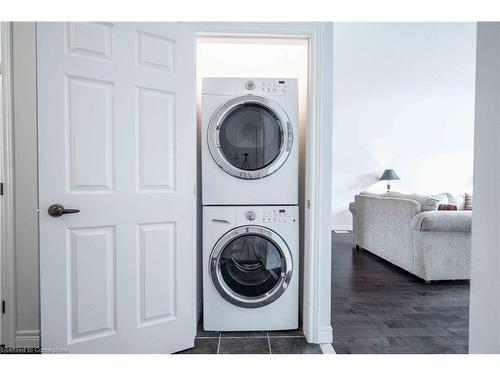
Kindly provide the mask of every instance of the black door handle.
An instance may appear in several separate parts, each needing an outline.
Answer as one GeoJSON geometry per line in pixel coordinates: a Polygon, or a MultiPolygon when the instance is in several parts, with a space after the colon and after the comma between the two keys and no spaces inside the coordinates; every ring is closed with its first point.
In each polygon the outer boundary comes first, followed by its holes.
{"type": "Polygon", "coordinates": [[[64,206],[60,204],[52,204],[48,209],[48,214],[53,217],[57,217],[61,216],[65,214],[79,213],[81,211],[78,209],[68,209],[64,208],[64,206]]]}

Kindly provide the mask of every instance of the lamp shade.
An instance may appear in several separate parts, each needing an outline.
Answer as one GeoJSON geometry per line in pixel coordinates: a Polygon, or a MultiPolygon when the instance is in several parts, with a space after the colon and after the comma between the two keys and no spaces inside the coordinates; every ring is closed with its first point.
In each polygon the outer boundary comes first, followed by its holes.
{"type": "Polygon", "coordinates": [[[379,180],[383,181],[390,180],[398,180],[400,179],[396,173],[393,169],[386,169],[383,173],[379,180]]]}

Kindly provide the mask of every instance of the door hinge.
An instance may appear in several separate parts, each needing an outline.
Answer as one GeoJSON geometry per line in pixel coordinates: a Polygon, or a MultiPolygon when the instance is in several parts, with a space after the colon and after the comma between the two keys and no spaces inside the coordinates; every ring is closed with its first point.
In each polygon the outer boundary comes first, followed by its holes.
{"type": "Polygon", "coordinates": [[[4,300],[2,300],[2,314],[5,314],[6,310],[6,301],[4,300]]]}
{"type": "Polygon", "coordinates": [[[310,209],[311,207],[311,201],[309,200],[307,200],[307,209],[310,209]]]}
{"type": "Polygon", "coordinates": [[[4,184],[2,183],[0,183],[0,196],[3,196],[4,194],[4,187],[3,189],[4,184]]]}

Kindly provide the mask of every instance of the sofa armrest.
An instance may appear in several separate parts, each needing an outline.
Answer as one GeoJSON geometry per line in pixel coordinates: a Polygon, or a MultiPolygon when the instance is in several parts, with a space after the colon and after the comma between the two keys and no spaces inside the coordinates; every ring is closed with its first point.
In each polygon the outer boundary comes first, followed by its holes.
{"type": "Polygon", "coordinates": [[[398,198],[360,195],[355,195],[356,213],[353,217],[354,242],[361,247],[397,265],[402,268],[411,272],[413,269],[413,258],[414,260],[412,240],[413,238],[412,224],[412,220],[415,215],[421,211],[421,204],[414,200],[398,198]]]}
{"type": "Polygon", "coordinates": [[[351,214],[355,215],[357,212],[357,207],[355,202],[350,202],[349,206],[349,210],[351,213],[351,214]]]}
{"type": "Polygon", "coordinates": [[[355,196],[355,202],[352,202],[354,207],[355,213],[368,212],[379,215],[383,215],[389,218],[392,217],[394,212],[406,212],[411,219],[416,214],[421,212],[421,203],[415,200],[404,198],[398,198],[364,194],[355,196]]]}
{"type": "Polygon", "coordinates": [[[471,232],[472,212],[470,211],[425,211],[414,216],[412,223],[413,230],[422,231],[434,231],[447,232],[451,231],[458,232],[471,232]]]}

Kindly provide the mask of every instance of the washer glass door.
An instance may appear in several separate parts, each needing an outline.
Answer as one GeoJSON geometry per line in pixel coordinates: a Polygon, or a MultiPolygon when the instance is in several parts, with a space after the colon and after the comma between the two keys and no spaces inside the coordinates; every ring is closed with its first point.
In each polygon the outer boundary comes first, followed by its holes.
{"type": "Polygon", "coordinates": [[[244,307],[260,307],[271,303],[284,293],[290,281],[292,268],[292,261],[290,252],[286,244],[276,233],[265,228],[256,226],[247,226],[238,228],[226,234],[217,244],[212,254],[211,263],[211,273],[214,284],[222,296],[233,304],[244,307]]]}
{"type": "Polygon", "coordinates": [[[246,179],[255,179],[265,177],[273,173],[283,165],[289,155],[293,141],[293,136],[290,122],[287,115],[279,105],[269,99],[252,95],[234,98],[223,104],[216,112],[210,122],[208,132],[208,146],[215,161],[224,171],[236,177],[246,179]]]}

